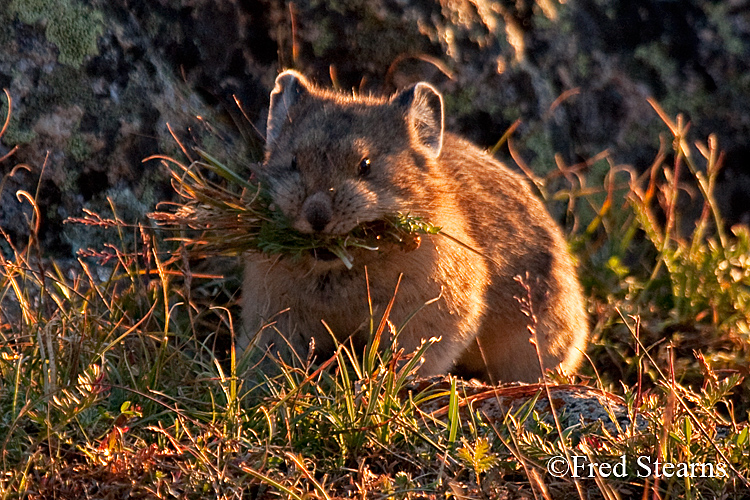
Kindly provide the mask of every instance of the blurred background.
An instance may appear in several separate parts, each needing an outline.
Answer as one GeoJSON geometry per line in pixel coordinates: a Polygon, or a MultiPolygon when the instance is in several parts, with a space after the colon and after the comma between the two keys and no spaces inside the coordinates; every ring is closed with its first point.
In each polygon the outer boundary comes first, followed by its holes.
{"type": "MultiPolygon", "coordinates": [[[[654,98],[671,117],[683,112],[693,139],[704,140],[714,132],[725,155],[717,189],[718,202],[727,225],[748,220],[750,201],[750,2],[746,0],[499,0],[300,0],[293,2],[274,0],[64,0],[60,1],[4,0],[0,15],[0,88],[7,89],[13,107],[10,121],[0,141],[0,175],[6,179],[0,203],[0,224],[14,241],[26,238],[31,205],[16,200],[17,189],[37,192],[41,211],[40,239],[46,250],[61,258],[93,245],[96,232],[61,222],[81,215],[82,207],[109,214],[111,198],[123,220],[141,219],[156,203],[174,196],[160,162],[141,162],[151,154],[180,152],[167,124],[182,141],[214,141],[211,149],[256,162],[260,158],[269,95],[276,74],[283,68],[297,68],[319,84],[357,92],[388,93],[421,79],[431,82],[445,94],[447,127],[490,149],[515,122],[511,143],[518,157],[538,175],[581,162],[601,179],[612,165],[631,165],[641,173],[653,163],[666,127],[645,99],[654,98]],[[19,163],[30,168],[8,176],[19,163]]],[[[496,156],[514,166],[506,141],[496,149],[496,156]]],[[[2,99],[2,116],[7,113],[7,98],[2,99]]],[[[699,212],[703,199],[694,201],[699,212]]]]}

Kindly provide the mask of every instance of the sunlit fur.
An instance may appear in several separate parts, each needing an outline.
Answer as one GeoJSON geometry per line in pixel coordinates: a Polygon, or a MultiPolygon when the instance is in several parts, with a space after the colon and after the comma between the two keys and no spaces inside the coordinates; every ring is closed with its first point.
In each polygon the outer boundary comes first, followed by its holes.
{"type": "Polygon", "coordinates": [[[266,157],[261,179],[270,188],[275,209],[280,211],[299,232],[344,235],[361,223],[399,212],[421,215],[463,244],[441,236],[423,238],[420,247],[410,252],[388,244],[377,251],[353,250],[354,267],[349,271],[340,260],[309,254],[300,259],[247,255],[242,303],[245,334],[238,343],[244,349],[254,334],[260,332],[259,344],[288,357],[294,351],[304,358],[312,337],[319,357],[330,354],[335,343],[323,322],[342,341],[351,335],[360,346],[367,342],[369,312],[365,268],[369,276],[369,289],[376,317],[384,311],[400,275],[404,275],[390,318],[397,326],[429,299],[440,298],[413,317],[398,339],[407,351],[416,349],[425,338],[442,337],[426,353],[420,374],[433,375],[451,371],[492,381],[532,381],[540,378],[539,364],[528,329],[534,330],[545,367],[575,371],[587,343],[588,329],[583,297],[561,233],[523,179],[468,142],[442,131],[442,99],[435,89],[424,83],[387,99],[333,93],[314,88],[298,73],[286,72],[279,76],[272,98],[266,157]],[[525,296],[525,290],[514,278],[527,276],[536,323],[531,323],[516,298],[525,296]],[[364,157],[370,160],[370,172],[360,177],[359,166],[364,157]],[[273,320],[273,327],[262,327],[273,320]]]}

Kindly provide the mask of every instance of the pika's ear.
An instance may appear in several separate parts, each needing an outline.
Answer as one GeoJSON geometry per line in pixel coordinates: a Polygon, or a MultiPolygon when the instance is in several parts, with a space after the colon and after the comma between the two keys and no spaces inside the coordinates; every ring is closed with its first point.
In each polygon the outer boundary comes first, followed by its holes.
{"type": "Polygon", "coordinates": [[[416,133],[418,142],[426,148],[432,158],[437,158],[441,152],[443,141],[444,122],[443,113],[443,101],[441,93],[431,85],[424,82],[420,82],[393,97],[393,102],[407,111],[407,118],[411,127],[416,133]]]}
{"type": "Polygon", "coordinates": [[[275,86],[270,95],[270,103],[267,122],[266,135],[266,144],[268,148],[278,137],[283,125],[288,119],[289,112],[291,108],[304,95],[308,93],[307,88],[309,84],[305,78],[298,72],[292,70],[288,70],[278,75],[275,81],[275,86]]]}

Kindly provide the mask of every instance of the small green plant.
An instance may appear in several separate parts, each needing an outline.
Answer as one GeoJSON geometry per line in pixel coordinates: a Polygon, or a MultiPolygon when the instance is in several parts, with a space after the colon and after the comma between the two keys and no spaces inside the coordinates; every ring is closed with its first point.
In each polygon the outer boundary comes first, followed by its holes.
{"type": "Polygon", "coordinates": [[[490,451],[490,447],[489,440],[485,437],[479,437],[472,445],[467,440],[463,439],[463,445],[457,451],[457,457],[466,467],[470,467],[474,472],[477,482],[481,484],[481,476],[497,465],[499,461],[498,457],[490,451]]]}
{"type": "MultiPolygon", "coordinates": [[[[662,266],[666,269],[672,291],[674,315],[678,318],[707,319],[720,330],[747,337],[750,332],[750,240],[747,226],[732,227],[733,238],[727,235],[713,194],[722,159],[715,136],[709,136],[708,144],[696,143],[696,147],[706,164],[705,169],[700,169],[696,164],[694,152],[687,142],[687,128],[680,115],[675,122],[670,120],[656,102],[650,101],[673,134],[674,168],[663,170],[669,182],[662,201],[667,217],[665,224],[659,223],[653,207],[656,186],[654,176],[650,177],[646,188],[637,183],[633,183],[630,200],[639,223],[659,252],[658,260],[645,287],[649,288],[658,277],[662,266]],[[703,208],[690,236],[681,235],[678,200],[678,191],[684,188],[680,180],[681,169],[686,166],[693,177],[703,200],[703,208]]],[[[662,166],[657,163],[653,168],[662,166]]]]}

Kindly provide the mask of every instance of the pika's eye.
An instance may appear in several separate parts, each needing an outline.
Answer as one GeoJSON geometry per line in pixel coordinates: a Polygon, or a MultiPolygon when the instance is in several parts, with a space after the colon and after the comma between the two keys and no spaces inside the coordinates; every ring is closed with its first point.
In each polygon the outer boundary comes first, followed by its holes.
{"type": "Polygon", "coordinates": [[[297,159],[297,158],[298,157],[294,156],[291,161],[290,166],[291,170],[296,171],[298,170],[297,159]]]}
{"type": "Polygon", "coordinates": [[[371,167],[371,163],[369,159],[370,158],[363,158],[360,162],[358,168],[358,173],[360,177],[363,177],[368,175],[370,171],[371,167]]]}

